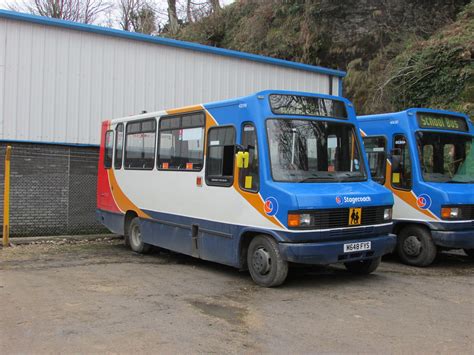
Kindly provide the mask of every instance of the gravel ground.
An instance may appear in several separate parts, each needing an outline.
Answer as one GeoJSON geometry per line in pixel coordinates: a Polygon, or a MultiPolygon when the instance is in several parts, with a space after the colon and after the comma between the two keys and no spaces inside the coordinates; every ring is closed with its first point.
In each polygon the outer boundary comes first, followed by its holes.
{"type": "Polygon", "coordinates": [[[0,353],[164,353],[313,353],[317,352],[410,353],[474,353],[474,263],[460,252],[442,254],[437,262],[430,268],[414,268],[399,264],[395,258],[385,260],[375,274],[367,276],[353,276],[339,267],[293,268],[286,283],[281,288],[267,289],[254,285],[249,275],[231,268],[171,253],[158,252],[145,256],[135,254],[126,249],[120,240],[101,239],[97,241],[68,241],[23,245],[0,251],[0,353]]]}

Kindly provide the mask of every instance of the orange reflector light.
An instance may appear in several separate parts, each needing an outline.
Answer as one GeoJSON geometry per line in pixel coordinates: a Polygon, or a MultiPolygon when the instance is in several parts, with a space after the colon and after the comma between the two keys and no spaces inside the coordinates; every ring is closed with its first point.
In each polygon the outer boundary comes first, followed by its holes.
{"type": "Polygon", "coordinates": [[[288,226],[291,227],[298,227],[300,224],[300,215],[298,214],[288,214],[288,226]]]}
{"type": "Polygon", "coordinates": [[[450,218],[451,216],[451,208],[443,207],[441,210],[441,214],[442,218],[450,218]]]}

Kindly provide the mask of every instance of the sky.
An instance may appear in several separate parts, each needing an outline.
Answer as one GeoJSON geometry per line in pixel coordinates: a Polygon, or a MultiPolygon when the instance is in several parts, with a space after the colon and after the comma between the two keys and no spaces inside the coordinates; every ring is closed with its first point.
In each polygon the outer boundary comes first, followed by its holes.
{"type": "MultiPolygon", "coordinates": [[[[149,0],[156,5],[158,11],[158,15],[160,22],[167,22],[167,11],[166,13],[167,5],[167,0],[149,0]]],[[[118,23],[117,17],[113,12],[106,16],[100,17],[95,24],[99,25],[117,27],[118,23]]],[[[35,0],[0,0],[0,9],[9,9],[9,6],[20,3],[31,2],[35,0]]],[[[235,1],[236,0],[220,0],[221,5],[225,6],[235,1]]],[[[183,0],[178,0],[178,8],[180,3],[184,4],[186,2],[183,0]]],[[[118,0],[108,0],[112,2],[116,2],[118,0]]],[[[199,1],[205,1],[203,0],[196,0],[199,1]]]]}

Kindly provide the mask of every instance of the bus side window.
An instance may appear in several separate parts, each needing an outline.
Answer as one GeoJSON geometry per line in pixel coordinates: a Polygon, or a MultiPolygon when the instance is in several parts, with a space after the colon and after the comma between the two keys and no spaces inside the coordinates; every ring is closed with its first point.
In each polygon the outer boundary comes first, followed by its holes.
{"type": "Polygon", "coordinates": [[[234,160],[235,150],[235,129],[231,126],[226,126],[222,127],[211,127],[208,131],[207,153],[205,179],[207,185],[214,186],[223,186],[230,187],[233,183],[234,160]]]}
{"type": "Polygon", "coordinates": [[[411,162],[408,141],[404,135],[395,135],[394,139],[392,155],[392,173],[391,180],[392,186],[399,189],[410,190],[412,186],[411,167],[411,162]]]}
{"type": "Polygon", "coordinates": [[[158,170],[171,171],[201,171],[203,166],[204,154],[204,135],[205,117],[203,112],[196,112],[190,114],[162,117],[159,124],[159,136],[157,166],[158,170]]]}
{"type": "Polygon", "coordinates": [[[379,137],[365,137],[363,138],[365,150],[367,157],[370,169],[371,175],[373,180],[383,185],[385,182],[386,160],[386,141],[385,137],[381,136],[379,137]]]}
{"type": "Polygon", "coordinates": [[[110,130],[106,132],[105,137],[105,142],[104,163],[104,168],[109,169],[112,167],[113,144],[113,137],[114,131],[110,130]]]}
{"type": "Polygon", "coordinates": [[[118,170],[119,169],[121,169],[122,165],[123,142],[124,137],[123,130],[123,124],[121,123],[117,125],[116,130],[115,152],[114,163],[114,168],[118,170]]]}
{"type": "Polygon", "coordinates": [[[239,169],[239,184],[241,189],[250,191],[254,192],[258,192],[259,188],[259,171],[258,158],[257,139],[256,130],[255,126],[251,123],[245,123],[242,128],[242,136],[241,140],[243,148],[249,153],[249,163],[248,168],[243,168],[239,169]]]}
{"type": "Polygon", "coordinates": [[[125,148],[124,165],[125,169],[148,170],[153,169],[155,157],[156,120],[153,118],[144,120],[128,122],[126,128],[126,139],[125,148]]]}

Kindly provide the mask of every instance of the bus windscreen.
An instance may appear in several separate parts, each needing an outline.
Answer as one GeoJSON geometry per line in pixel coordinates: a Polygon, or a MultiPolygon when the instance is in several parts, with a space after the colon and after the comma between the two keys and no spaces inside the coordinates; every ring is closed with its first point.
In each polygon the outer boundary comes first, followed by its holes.
{"type": "Polygon", "coordinates": [[[429,129],[434,129],[451,130],[456,131],[467,132],[468,128],[466,120],[462,117],[447,115],[430,113],[420,112],[417,115],[418,124],[420,128],[429,129]]]}
{"type": "Polygon", "coordinates": [[[273,113],[281,115],[297,115],[306,116],[325,117],[343,119],[347,119],[348,117],[344,102],[325,98],[284,94],[286,95],[278,94],[273,94],[269,96],[270,106],[273,113]]]}

